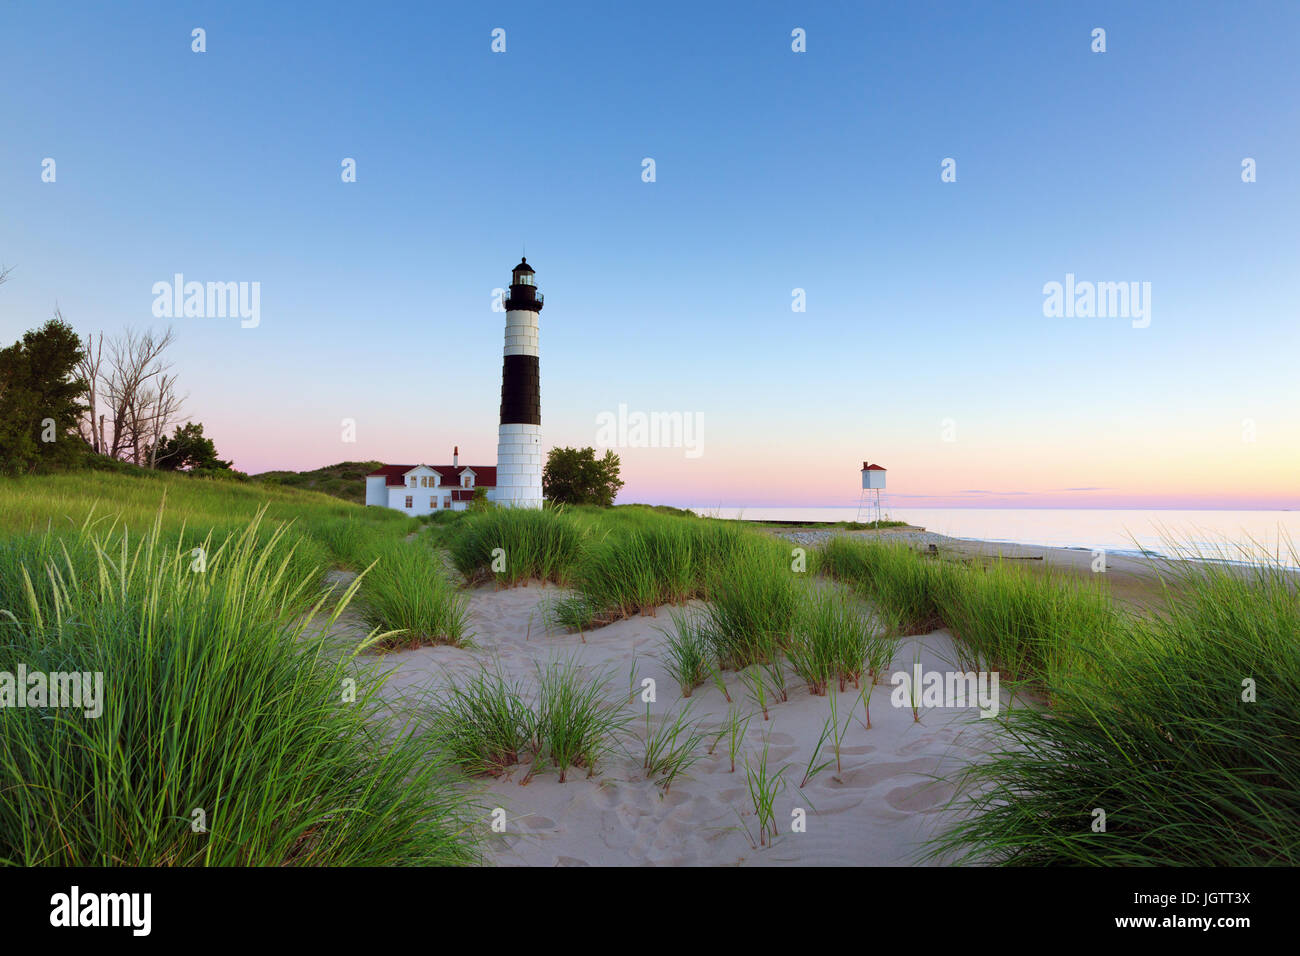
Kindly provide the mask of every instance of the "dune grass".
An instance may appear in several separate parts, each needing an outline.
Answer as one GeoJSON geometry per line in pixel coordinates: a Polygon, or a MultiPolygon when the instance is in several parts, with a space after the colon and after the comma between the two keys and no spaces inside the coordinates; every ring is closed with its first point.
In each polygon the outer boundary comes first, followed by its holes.
{"type": "Polygon", "coordinates": [[[966,670],[999,671],[1003,681],[1024,684],[1040,692],[1057,683],[1067,670],[1093,668],[1099,659],[1098,648],[1115,640],[1123,620],[1103,582],[1050,571],[1033,571],[998,559],[989,565],[955,566],[936,576],[936,602],[944,623],[956,639],[960,663],[966,670]]]}
{"type": "Polygon", "coordinates": [[[649,703],[646,710],[643,768],[648,777],[659,777],[659,783],[665,793],[669,791],[673,782],[702,757],[698,748],[705,738],[702,720],[691,720],[691,704],[687,703],[671,720],[665,717],[657,730],[652,727],[649,703]]]}
{"type": "Polygon", "coordinates": [[[443,569],[441,557],[419,540],[412,542],[393,542],[382,546],[364,577],[359,604],[361,616],[369,627],[383,630],[387,634],[378,645],[389,648],[441,644],[464,647],[469,643],[468,596],[455,587],[443,569]]]}
{"type": "Polygon", "coordinates": [[[670,673],[678,683],[683,697],[690,697],[694,689],[709,679],[711,672],[711,661],[709,643],[704,633],[704,623],[699,614],[674,610],[671,615],[673,624],[672,628],[664,631],[667,641],[665,664],[670,673]]]}
{"type": "Polygon", "coordinates": [[[753,540],[753,533],[722,523],[703,519],[654,515],[625,520],[590,542],[575,570],[573,585],[601,619],[615,620],[641,613],[652,613],[657,606],[682,604],[704,594],[713,575],[734,555],[743,541],[753,540]]]}
{"type": "Polygon", "coordinates": [[[813,695],[825,694],[830,683],[836,681],[841,692],[849,681],[858,687],[866,671],[873,679],[891,662],[897,625],[869,611],[837,590],[829,588],[811,595],[802,603],[786,652],[794,669],[813,695]]]}
{"type": "Polygon", "coordinates": [[[1010,865],[1231,866],[1300,864],[1300,604],[1296,576],[1274,561],[1248,571],[1223,565],[1185,565],[1166,572],[1169,600],[1155,617],[1125,620],[1121,639],[1101,644],[1095,670],[1066,672],[1051,687],[1052,709],[1015,708],[1001,718],[1011,744],[966,774],[963,803],[973,814],[934,843],[932,851],[966,861],[1010,865]]]}
{"type": "Polygon", "coordinates": [[[776,799],[785,787],[784,773],[788,768],[783,766],[774,772],[769,766],[769,741],[765,739],[761,751],[752,766],[749,755],[745,755],[746,782],[758,828],[759,838],[757,844],[753,844],[752,834],[750,839],[755,848],[766,846],[774,839],[779,831],[776,824],[776,799]]]}
{"type": "Polygon", "coordinates": [[[467,514],[453,523],[438,529],[457,569],[472,583],[494,580],[503,585],[514,586],[533,580],[567,583],[578,556],[584,532],[583,525],[561,510],[495,508],[467,514]]]}
{"type": "Polygon", "coordinates": [[[362,570],[374,559],[375,552],[386,544],[396,541],[396,536],[384,533],[386,529],[353,516],[333,522],[322,522],[318,527],[315,534],[321,545],[327,550],[335,567],[341,569],[362,570]]]}
{"type": "Polygon", "coordinates": [[[819,570],[849,584],[877,607],[897,619],[901,636],[928,633],[942,624],[942,618],[936,595],[941,576],[949,569],[940,563],[923,559],[906,543],[856,540],[839,535],[827,541],[820,553],[819,570]]]}
{"type": "Polygon", "coordinates": [[[532,761],[526,780],[550,765],[558,770],[560,782],[565,782],[570,768],[582,768],[593,774],[600,759],[616,748],[632,716],[620,704],[607,701],[608,674],[589,676],[576,658],[558,658],[537,665],[535,691],[528,695],[521,684],[511,682],[498,670],[483,669],[470,679],[451,684],[434,706],[429,724],[429,739],[434,746],[445,753],[467,774],[499,775],[528,758],[532,761]]]}
{"type": "Polygon", "coordinates": [[[157,520],[161,503],[163,531],[177,531],[183,526],[223,534],[239,532],[260,512],[269,526],[292,522],[299,533],[314,536],[322,527],[340,521],[354,521],[365,527],[382,529],[392,537],[420,528],[418,520],[384,508],[364,508],[328,495],[268,483],[232,481],[161,472],[126,474],[97,471],[80,471],[57,474],[12,477],[0,482],[0,533],[16,535],[31,532],[74,532],[82,526],[88,514],[111,514],[119,526],[134,532],[148,532],[157,520]]]}
{"type": "MultiPolygon", "coordinates": [[[[285,526],[269,529],[257,515],[237,534],[204,536],[201,569],[185,535],[168,534],[162,512],[143,535],[91,522],[57,540],[10,539],[2,569],[6,602],[20,590],[26,598],[0,613],[0,640],[8,660],[34,671],[75,671],[103,674],[103,714],[96,719],[67,708],[6,709],[0,731],[0,862],[22,865],[416,865],[469,863],[479,859],[464,796],[449,784],[445,766],[375,695],[383,679],[354,657],[324,650],[311,611],[323,611],[325,598],[294,557],[301,538],[285,526]]],[[[354,596],[355,585],[324,613],[331,624],[354,596]]]]}
{"type": "Polygon", "coordinates": [[[535,729],[537,762],[548,761],[559,771],[560,782],[565,782],[568,768],[585,768],[592,776],[600,759],[614,748],[631,718],[619,705],[609,703],[604,699],[610,680],[606,674],[588,678],[576,658],[549,661],[546,665],[538,665],[538,708],[535,729]]]}
{"type": "Polygon", "coordinates": [[[522,685],[509,681],[501,671],[484,668],[467,681],[451,684],[440,696],[440,701],[433,713],[430,733],[434,743],[449,754],[457,765],[466,773],[498,776],[521,761],[532,747],[537,735],[536,712],[529,706],[522,685]]]}
{"type": "Polygon", "coordinates": [[[707,592],[708,602],[703,633],[719,666],[739,671],[753,664],[764,664],[780,654],[791,632],[800,602],[802,583],[792,571],[787,551],[776,542],[756,538],[745,541],[714,573],[707,592]]]}
{"type": "Polygon", "coordinates": [[[924,557],[904,543],[865,542],[837,536],[827,543],[819,565],[826,573],[848,584],[897,626],[900,634],[923,633],[946,626],[956,639],[961,666],[974,670],[998,670],[1004,680],[1041,692],[1070,669],[1095,669],[1099,647],[1116,640],[1125,620],[1103,584],[1067,574],[1037,572],[997,559],[990,564],[952,562],[924,557]]]}

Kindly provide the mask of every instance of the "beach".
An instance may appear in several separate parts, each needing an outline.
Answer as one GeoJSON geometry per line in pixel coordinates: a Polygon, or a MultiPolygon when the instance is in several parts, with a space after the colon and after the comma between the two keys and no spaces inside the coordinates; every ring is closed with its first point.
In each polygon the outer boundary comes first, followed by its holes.
{"type": "MultiPolygon", "coordinates": [[[[464,681],[485,666],[526,687],[535,686],[538,667],[559,659],[576,660],[589,679],[608,678],[605,699],[633,716],[618,746],[591,773],[572,772],[563,784],[552,770],[530,775],[528,764],[474,782],[482,805],[506,821],[487,841],[487,858],[498,865],[548,866],[673,865],[912,865],[944,862],[926,855],[926,842],[955,820],[959,810],[950,805],[959,773],[1005,743],[996,721],[982,719],[977,705],[913,710],[891,703],[890,673],[920,665],[924,671],[961,671],[953,638],[946,628],[898,639],[891,668],[869,694],[870,727],[862,696],[851,685],[837,695],[838,719],[844,728],[837,768],[830,740],[813,756],[831,711],[829,696],[816,696],[791,674],[786,700],[770,703],[766,721],[737,672],[723,672],[730,704],[719,687],[707,682],[685,699],[664,662],[671,609],[664,607],[579,634],[546,625],[548,606],[566,591],[536,582],[517,587],[479,586],[468,595],[472,649],[438,645],[388,653],[381,663],[389,678],[383,693],[402,711],[427,715],[450,682],[464,681]],[[667,788],[643,768],[645,739],[686,709],[705,735],[701,758],[667,788]],[[743,761],[756,764],[766,746],[770,768],[783,778],[775,809],[781,833],[768,845],[761,844],[743,761]],[[733,770],[726,742],[717,740],[733,707],[750,716],[733,770]],[[654,680],[657,700],[648,706],[640,700],[643,680],[654,680]],[[804,780],[808,766],[829,760],[831,765],[804,780]],[[802,810],[807,828],[795,833],[792,822],[802,810]]],[[[1015,562],[1031,569],[1093,578],[1096,557],[1089,551],[957,539],[916,528],[869,530],[770,527],[763,530],[798,547],[818,548],[834,537],[900,541],[954,560],[1015,562]]],[[[1159,561],[1112,554],[1106,558],[1104,579],[1118,603],[1140,609],[1152,606],[1160,594],[1159,561]]],[[[999,704],[1010,707],[1012,696],[1002,688],[999,704]]]]}
{"type": "MultiPolygon", "coordinates": [[[[925,710],[916,722],[910,709],[890,706],[890,688],[883,682],[870,692],[870,730],[856,689],[850,685],[838,698],[839,721],[848,724],[840,751],[840,770],[833,763],[801,788],[803,774],[830,712],[828,696],[814,696],[792,677],[787,701],[770,703],[769,720],[751,716],[735,772],[731,771],[725,740],[665,790],[642,769],[647,706],[640,702],[640,681],[654,679],[658,701],[649,708],[652,729],[688,704],[711,737],[723,724],[729,706],[756,711],[738,674],[724,674],[733,705],[711,684],[700,686],[686,700],[663,664],[668,611],[623,620],[580,636],[543,627],[542,605],[560,589],[533,584],[515,588],[480,587],[470,594],[474,650],[435,646],[388,654],[383,661],[391,676],[384,693],[407,707],[422,708],[446,681],[466,677],[483,664],[499,667],[514,680],[531,681],[538,666],[557,656],[576,657],[591,676],[609,674],[610,700],[630,700],[629,683],[638,689],[624,748],[601,763],[593,777],[574,771],[563,784],[554,772],[540,772],[525,784],[526,766],[501,779],[487,779],[483,802],[506,810],[507,830],[488,839],[488,858],[500,865],[908,865],[920,863],[925,841],[943,824],[952,785],[932,778],[949,775],[988,752],[994,721],[981,721],[977,707],[925,710]],[[744,756],[756,762],[766,742],[771,769],[783,768],[784,787],[777,799],[776,816],[781,832],[770,846],[759,848],[755,816],[746,785],[744,756]],[[806,811],[806,832],[791,832],[792,812],[806,811]]],[[[910,669],[917,651],[925,669],[950,670],[955,659],[951,638],[942,630],[899,641],[895,663],[910,669]]],[[[827,742],[818,761],[835,758],[827,742]]]]}

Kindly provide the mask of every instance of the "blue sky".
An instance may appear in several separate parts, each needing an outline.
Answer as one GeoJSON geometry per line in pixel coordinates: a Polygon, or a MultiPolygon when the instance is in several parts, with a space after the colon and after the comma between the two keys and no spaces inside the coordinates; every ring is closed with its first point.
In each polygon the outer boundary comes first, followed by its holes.
{"type": "Polygon", "coordinates": [[[230,4],[11,4],[0,37],[5,136],[0,137],[0,261],[15,269],[0,294],[0,333],[9,342],[58,307],[82,331],[165,325],[150,314],[155,281],[260,281],[261,325],[247,330],[231,319],[177,319],[174,360],[195,417],[241,469],[308,468],[344,459],[443,460],[455,443],[470,460],[494,461],[502,323],[489,304],[525,245],[548,304],[542,315],[543,430],[547,444],[594,444],[596,415],[619,407],[700,415],[704,454],[688,460],[679,449],[622,448],[627,499],[697,504],[835,504],[854,501],[861,459],[885,461],[893,492],[924,504],[1300,507],[1297,263],[1300,5],[1276,4],[490,4],[316,5],[305,11],[230,4]],[[1135,330],[1125,318],[1044,318],[1042,286],[1069,273],[1091,280],[1151,282],[1152,326],[1135,330]],[[357,159],[357,183],[340,182],[342,158],[357,159]],[[340,442],[342,418],[357,420],[357,443],[340,442]],[[1241,182],[1242,158],[1257,160],[1258,182],[1241,182]],[[207,30],[207,53],[191,52],[192,28],[207,30]],[[939,181],[944,157],[957,160],[957,182],[939,181]],[[1107,52],[1090,51],[1092,28],[1106,29],[1107,52]],[[57,160],[57,182],[41,182],[42,158],[57,160]],[[791,312],[791,289],[806,289],[807,312],[791,312]],[[793,28],[807,30],[807,53],[791,51],[793,28]],[[495,27],[506,29],[506,53],[490,51],[495,27]],[[656,160],[656,182],[642,182],[642,158],[656,160]],[[955,422],[956,441],[941,441],[943,421],[955,422]]]}

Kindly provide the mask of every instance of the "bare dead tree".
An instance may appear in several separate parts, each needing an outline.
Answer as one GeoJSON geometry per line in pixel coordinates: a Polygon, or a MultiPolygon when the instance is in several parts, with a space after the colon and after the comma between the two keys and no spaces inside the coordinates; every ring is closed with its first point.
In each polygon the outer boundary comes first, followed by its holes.
{"type": "Polygon", "coordinates": [[[95,360],[95,412],[91,413],[89,429],[96,432],[101,453],[151,467],[156,464],[156,448],[168,428],[180,418],[184,397],[179,394],[171,364],[163,359],[163,353],[174,341],[173,329],[160,334],[148,330],[141,332],[129,329],[108,342],[108,364],[105,368],[99,355],[105,341],[101,333],[95,360]]]}
{"type": "Polygon", "coordinates": [[[173,423],[179,419],[184,399],[178,393],[176,387],[177,375],[162,374],[157,379],[157,384],[145,406],[149,412],[149,468],[156,468],[159,449],[162,440],[173,423]]]}
{"type": "MultiPolygon", "coordinates": [[[[89,333],[82,336],[84,342],[82,357],[78,367],[78,373],[88,384],[85,410],[77,428],[81,436],[92,448],[95,453],[104,454],[103,433],[104,416],[99,414],[98,407],[104,337],[101,331],[98,337],[89,333]]],[[[56,310],[56,316],[60,321],[64,320],[61,313],[56,310]]]]}

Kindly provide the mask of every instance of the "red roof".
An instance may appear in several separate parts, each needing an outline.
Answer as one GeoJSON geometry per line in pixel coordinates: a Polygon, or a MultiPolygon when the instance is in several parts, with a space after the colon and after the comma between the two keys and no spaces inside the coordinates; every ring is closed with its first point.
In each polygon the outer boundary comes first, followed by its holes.
{"type": "MultiPolygon", "coordinates": [[[[496,487],[496,466],[472,466],[435,465],[427,466],[441,475],[441,486],[460,486],[460,474],[467,469],[473,470],[475,487],[496,487]]],[[[383,476],[386,480],[386,486],[403,486],[405,482],[404,475],[420,465],[385,465],[370,473],[366,477],[383,476]]]]}
{"type": "Polygon", "coordinates": [[[868,464],[867,462],[863,462],[863,470],[875,470],[886,471],[886,469],[881,466],[868,464]]]}

